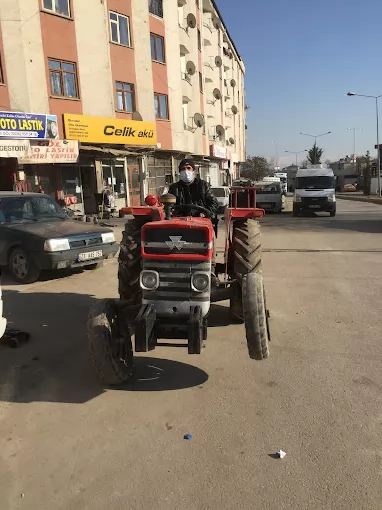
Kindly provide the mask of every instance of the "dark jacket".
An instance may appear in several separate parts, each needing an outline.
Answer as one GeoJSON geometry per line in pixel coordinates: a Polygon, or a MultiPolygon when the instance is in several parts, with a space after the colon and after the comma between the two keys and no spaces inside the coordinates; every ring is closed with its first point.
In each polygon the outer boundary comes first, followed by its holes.
{"type": "MultiPolygon", "coordinates": [[[[177,199],[177,205],[186,204],[193,204],[201,206],[209,210],[212,216],[216,215],[218,208],[218,203],[216,198],[212,192],[210,185],[205,181],[197,178],[189,185],[181,181],[171,184],[169,189],[169,193],[174,195],[177,199]]],[[[187,215],[199,216],[200,212],[191,210],[186,212],[187,215]]]]}

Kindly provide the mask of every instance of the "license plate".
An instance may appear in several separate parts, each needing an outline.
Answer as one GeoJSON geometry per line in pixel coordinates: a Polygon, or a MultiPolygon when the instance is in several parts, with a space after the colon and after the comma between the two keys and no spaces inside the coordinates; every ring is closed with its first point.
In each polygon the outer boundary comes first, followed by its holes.
{"type": "Polygon", "coordinates": [[[271,208],[271,204],[262,204],[262,205],[258,207],[263,208],[265,209],[268,208],[271,208]]]}
{"type": "Polygon", "coordinates": [[[84,253],[80,253],[78,257],[78,259],[80,262],[93,259],[100,258],[102,257],[102,250],[97,250],[99,251],[95,251],[84,253]]]}
{"type": "Polygon", "coordinates": [[[309,208],[320,209],[321,206],[319,205],[309,205],[309,208]]]}

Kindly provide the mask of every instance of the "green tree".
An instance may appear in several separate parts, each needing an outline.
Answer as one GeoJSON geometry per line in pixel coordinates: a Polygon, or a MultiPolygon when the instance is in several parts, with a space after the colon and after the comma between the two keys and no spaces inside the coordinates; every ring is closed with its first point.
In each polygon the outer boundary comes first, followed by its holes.
{"type": "Polygon", "coordinates": [[[254,181],[260,181],[264,177],[269,174],[269,166],[268,162],[265,158],[261,157],[253,156],[248,156],[246,162],[242,165],[241,172],[242,177],[250,179],[254,181]]]}
{"type": "Polygon", "coordinates": [[[315,143],[308,153],[308,160],[311,164],[316,165],[321,163],[321,158],[324,152],[322,148],[318,147],[315,143]]]}

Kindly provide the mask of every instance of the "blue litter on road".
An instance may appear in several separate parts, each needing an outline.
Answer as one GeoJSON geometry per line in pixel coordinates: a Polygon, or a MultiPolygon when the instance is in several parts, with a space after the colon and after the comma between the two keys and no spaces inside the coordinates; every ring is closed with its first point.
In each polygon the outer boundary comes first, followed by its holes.
{"type": "Polygon", "coordinates": [[[184,437],[185,440],[191,440],[192,439],[192,435],[190,434],[186,434],[184,437]]]}

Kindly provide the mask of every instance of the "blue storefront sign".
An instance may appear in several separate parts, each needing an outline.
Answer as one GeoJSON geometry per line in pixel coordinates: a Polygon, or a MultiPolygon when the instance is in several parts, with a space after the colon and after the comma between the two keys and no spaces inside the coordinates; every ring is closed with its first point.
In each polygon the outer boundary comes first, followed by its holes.
{"type": "Polygon", "coordinates": [[[57,116],[55,115],[40,114],[16,112],[0,111],[0,139],[58,139],[59,137],[57,121],[57,116]]]}

